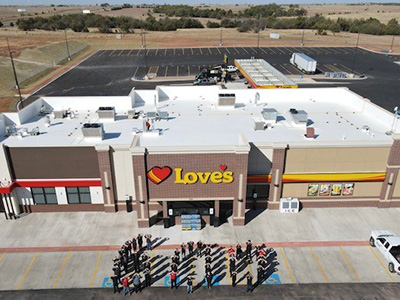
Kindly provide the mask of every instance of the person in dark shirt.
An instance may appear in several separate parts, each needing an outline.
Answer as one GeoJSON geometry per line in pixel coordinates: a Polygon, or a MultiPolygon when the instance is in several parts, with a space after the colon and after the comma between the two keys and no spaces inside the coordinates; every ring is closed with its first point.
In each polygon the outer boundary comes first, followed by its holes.
{"type": "Polygon", "coordinates": [[[188,276],[187,283],[187,293],[193,293],[193,278],[190,276],[188,276]]]}
{"type": "Polygon", "coordinates": [[[236,285],[237,273],[235,272],[233,272],[231,278],[232,287],[235,287],[236,285]]]}
{"type": "Polygon", "coordinates": [[[246,292],[252,292],[253,284],[253,278],[250,272],[249,271],[246,277],[247,281],[247,287],[246,292]]]}

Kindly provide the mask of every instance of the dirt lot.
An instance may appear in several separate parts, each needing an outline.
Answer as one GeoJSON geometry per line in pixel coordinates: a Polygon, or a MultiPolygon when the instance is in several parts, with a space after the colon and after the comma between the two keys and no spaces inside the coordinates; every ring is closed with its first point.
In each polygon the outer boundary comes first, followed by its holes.
{"type": "Polygon", "coordinates": [[[304,5],[303,8],[307,10],[309,16],[312,16],[318,13],[335,20],[340,17],[353,19],[354,18],[375,18],[379,20],[384,23],[387,23],[390,19],[394,18],[398,20],[400,19],[400,5],[304,5]]]}

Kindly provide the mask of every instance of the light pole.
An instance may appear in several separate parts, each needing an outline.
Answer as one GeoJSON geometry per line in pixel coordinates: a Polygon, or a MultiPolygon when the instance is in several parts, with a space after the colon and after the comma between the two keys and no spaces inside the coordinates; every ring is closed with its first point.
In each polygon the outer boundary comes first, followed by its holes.
{"type": "Polygon", "coordinates": [[[353,58],[352,66],[351,70],[351,74],[355,73],[354,72],[355,63],[357,51],[358,49],[359,40],[360,32],[358,32],[356,45],[353,58]]]}
{"type": "Polygon", "coordinates": [[[65,37],[66,45],[67,53],[67,57],[70,62],[71,59],[69,49],[68,41],[67,36],[66,29],[64,29],[65,37]]]}
{"type": "Polygon", "coordinates": [[[302,34],[301,47],[305,46],[304,45],[304,38],[305,30],[304,28],[302,34]]]}
{"type": "Polygon", "coordinates": [[[220,46],[224,45],[223,44],[222,39],[222,23],[221,21],[220,30],[221,28],[220,33],[220,46]]]}
{"type": "Polygon", "coordinates": [[[6,38],[7,42],[7,44],[11,61],[13,71],[16,87],[18,91],[19,97],[19,101],[21,104],[22,109],[23,107],[23,102],[22,98],[19,84],[16,71],[12,54],[12,51],[11,51],[8,38],[6,38]]]}
{"type": "Polygon", "coordinates": [[[395,37],[395,35],[393,35],[392,38],[391,46],[389,52],[390,54],[392,52],[393,48],[394,41],[395,37]]]}
{"type": "Polygon", "coordinates": [[[261,17],[259,14],[259,22],[258,26],[257,41],[257,58],[259,55],[259,44],[260,38],[261,22],[261,17]]]}

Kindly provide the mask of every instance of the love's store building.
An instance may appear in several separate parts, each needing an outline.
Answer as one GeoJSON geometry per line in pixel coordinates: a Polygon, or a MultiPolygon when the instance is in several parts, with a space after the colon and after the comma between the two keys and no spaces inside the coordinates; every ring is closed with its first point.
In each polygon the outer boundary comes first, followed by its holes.
{"type": "Polygon", "coordinates": [[[228,90],[215,87],[158,87],[154,90],[132,90],[128,96],[114,97],[43,97],[17,113],[0,114],[1,145],[0,152],[0,209],[8,219],[34,212],[101,211],[108,213],[124,211],[136,218],[140,227],[147,227],[162,221],[165,227],[179,225],[187,215],[200,215],[203,223],[218,226],[227,221],[236,226],[246,224],[246,211],[257,208],[278,209],[282,198],[293,197],[298,198],[303,208],[369,206],[383,208],[400,207],[400,185],[398,175],[400,164],[400,142],[398,117],[345,88],[280,89],[266,90],[228,90]]]}

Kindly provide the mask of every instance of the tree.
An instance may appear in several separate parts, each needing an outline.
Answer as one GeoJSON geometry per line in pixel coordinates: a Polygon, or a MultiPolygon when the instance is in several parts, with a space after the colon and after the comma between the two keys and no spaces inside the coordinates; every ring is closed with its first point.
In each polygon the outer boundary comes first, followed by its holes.
{"type": "Polygon", "coordinates": [[[3,27],[3,24],[0,20],[0,27],[3,27]]]}
{"type": "Polygon", "coordinates": [[[207,27],[210,28],[220,28],[220,24],[217,22],[208,21],[206,24],[207,27]]]}
{"type": "Polygon", "coordinates": [[[14,23],[12,22],[10,22],[10,27],[14,27],[14,23]]]}

